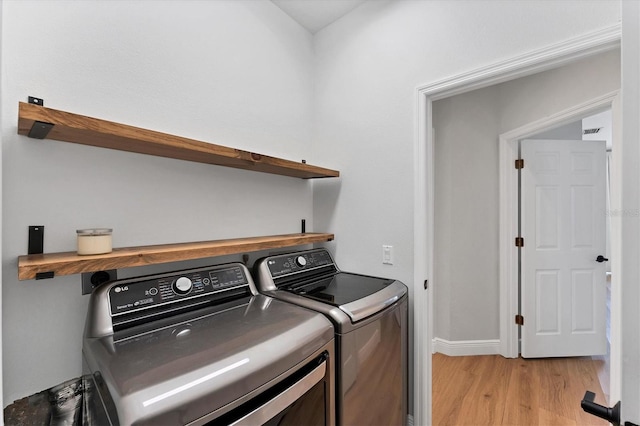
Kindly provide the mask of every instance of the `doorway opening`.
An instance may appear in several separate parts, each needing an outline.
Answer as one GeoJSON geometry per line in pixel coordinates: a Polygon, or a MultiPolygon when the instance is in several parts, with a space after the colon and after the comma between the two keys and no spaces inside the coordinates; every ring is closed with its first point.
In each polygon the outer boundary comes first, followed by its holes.
{"type": "MultiPolygon", "coordinates": [[[[506,357],[517,357],[519,353],[519,341],[518,330],[512,326],[514,317],[519,314],[519,294],[517,285],[519,278],[519,266],[518,251],[514,246],[513,242],[520,234],[518,220],[518,171],[510,166],[519,158],[518,147],[519,141],[546,130],[579,120],[607,110],[611,110],[613,130],[620,127],[616,119],[619,115],[618,92],[614,91],[579,105],[500,135],[501,179],[500,200],[501,209],[500,246],[500,289],[501,311],[500,330],[501,354],[506,357]]],[[[609,157],[612,165],[610,176],[610,196],[612,205],[618,205],[620,185],[618,163],[617,156],[620,152],[612,151],[609,157]]],[[[611,227],[612,243],[610,249],[612,260],[610,264],[613,273],[618,265],[616,260],[618,245],[620,238],[620,225],[615,216],[608,215],[611,227]]],[[[614,272],[612,285],[614,296],[611,303],[615,304],[616,282],[614,272]]],[[[611,339],[615,341],[615,325],[611,339]]]]}
{"type": "MultiPolygon", "coordinates": [[[[439,285],[433,274],[436,249],[434,245],[434,158],[433,103],[439,100],[562,66],[600,53],[618,49],[620,44],[620,26],[615,26],[596,32],[475,71],[422,87],[417,88],[416,104],[415,189],[415,223],[414,274],[416,278],[414,285],[414,326],[415,379],[414,393],[415,423],[428,423],[431,417],[431,362],[433,327],[433,314],[434,300],[432,292],[423,291],[423,278],[428,278],[431,291],[439,285]]],[[[501,353],[513,344],[501,331],[499,339],[488,339],[496,353],[501,353]]],[[[509,159],[510,151],[504,152],[501,142],[499,157],[509,159]]],[[[504,300],[500,291],[500,306],[509,306],[510,299],[504,300]]],[[[502,323],[502,312],[497,322],[502,323]]],[[[505,211],[500,211],[500,217],[504,217],[505,211]]],[[[500,264],[500,276],[504,272],[500,264]]],[[[504,183],[500,175],[501,188],[504,183]]],[[[614,339],[615,325],[612,329],[614,339]]],[[[517,335],[515,341],[517,347],[517,335]]]]}
{"type": "Polygon", "coordinates": [[[518,142],[518,149],[525,166],[519,172],[519,233],[526,242],[520,252],[519,312],[530,327],[519,327],[519,351],[523,357],[576,356],[589,356],[593,360],[605,401],[609,402],[611,329],[611,171],[613,144],[613,124],[611,107],[603,111],[580,118],[570,123],[543,131],[518,142]],[[553,164],[556,158],[566,158],[563,164],[553,164]],[[544,286],[550,286],[551,294],[544,295],[544,286]],[[562,311],[572,312],[570,316],[562,318],[562,311]],[[565,232],[557,233],[558,224],[565,232]]]}
{"type": "MultiPolygon", "coordinates": [[[[490,338],[479,340],[460,333],[470,333],[483,319],[482,314],[494,314],[492,320],[498,322],[500,315],[505,316],[502,311],[509,311],[509,306],[499,304],[497,294],[488,292],[484,282],[498,280],[497,256],[498,236],[508,235],[504,249],[516,260],[512,273],[517,274],[517,250],[513,244],[515,237],[519,235],[517,209],[511,209],[512,216],[501,215],[500,222],[495,218],[497,209],[495,205],[517,206],[518,193],[517,174],[514,163],[518,155],[518,147],[520,139],[540,137],[539,133],[549,129],[557,130],[580,119],[578,137],[582,136],[582,118],[612,107],[617,97],[617,91],[605,94],[500,135],[500,143],[496,142],[500,119],[491,116],[492,105],[501,103],[493,88],[488,88],[435,102],[433,107],[434,127],[435,198],[434,203],[435,252],[434,259],[435,327],[441,325],[439,315],[446,314],[449,307],[438,298],[443,282],[460,280],[468,268],[468,283],[458,288],[443,288],[450,293],[444,299],[460,301],[462,291],[470,296],[463,310],[467,318],[456,324],[450,324],[450,338],[434,339],[434,351],[450,355],[485,355],[501,353],[502,341],[490,338]],[[509,200],[495,187],[497,168],[504,170],[516,192],[509,200]],[[487,306],[488,301],[494,305],[486,313],[473,312],[474,306],[487,306]],[[475,232],[483,242],[481,246],[475,245],[469,236],[470,232],[475,232]],[[438,265],[449,265],[448,276],[438,269],[438,265]],[[460,108],[466,108],[470,113],[460,120],[460,108]],[[479,145],[483,139],[487,141],[486,146],[470,147],[471,143],[479,145]],[[515,224],[511,234],[506,234],[511,229],[504,225],[515,224]],[[486,187],[494,187],[494,192],[486,191],[486,187]],[[453,118],[448,121],[442,115],[453,118]]],[[[519,336],[513,322],[514,316],[510,316],[505,328],[516,335],[511,338],[516,345],[512,358],[517,358],[519,336]]],[[[516,283],[510,290],[516,297],[512,311],[517,314],[519,297],[516,279],[508,284],[516,283]]],[[[514,89],[509,87],[507,99],[511,99],[514,89]]],[[[509,265],[501,257],[500,266],[509,265]]],[[[600,378],[601,383],[606,384],[607,378],[600,378]]]]}

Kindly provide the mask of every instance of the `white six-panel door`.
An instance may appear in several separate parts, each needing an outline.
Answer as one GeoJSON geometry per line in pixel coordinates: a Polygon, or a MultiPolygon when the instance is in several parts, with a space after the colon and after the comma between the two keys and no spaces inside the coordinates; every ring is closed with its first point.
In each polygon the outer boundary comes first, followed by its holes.
{"type": "Polygon", "coordinates": [[[598,255],[605,255],[605,196],[606,149],[604,141],[526,140],[521,142],[521,153],[525,163],[521,175],[521,234],[524,239],[521,261],[521,310],[524,320],[521,336],[521,355],[527,358],[598,355],[606,354],[606,264],[595,261],[598,255]]]}

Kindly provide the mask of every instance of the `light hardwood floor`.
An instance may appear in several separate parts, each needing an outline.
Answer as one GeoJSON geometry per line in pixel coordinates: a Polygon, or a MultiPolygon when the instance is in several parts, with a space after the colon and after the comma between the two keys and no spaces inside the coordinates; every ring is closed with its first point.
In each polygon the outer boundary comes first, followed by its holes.
{"type": "Polygon", "coordinates": [[[579,406],[586,390],[596,393],[596,403],[606,405],[598,377],[598,370],[604,368],[604,360],[587,357],[535,359],[508,359],[498,355],[484,356],[450,357],[437,353],[433,357],[433,424],[438,426],[457,425],[606,425],[610,423],[585,413],[579,406]]]}

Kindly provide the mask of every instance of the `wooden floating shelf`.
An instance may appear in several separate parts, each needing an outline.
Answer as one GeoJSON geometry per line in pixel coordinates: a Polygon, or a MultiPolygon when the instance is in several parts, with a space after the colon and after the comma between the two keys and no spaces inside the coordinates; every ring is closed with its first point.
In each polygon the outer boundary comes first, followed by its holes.
{"type": "Polygon", "coordinates": [[[40,139],[48,139],[145,154],[274,174],[306,179],[313,178],[339,177],[339,171],[324,168],[273,157],[200,141],[131,126],[44,107],[39,105],[19,102],[18,134],[40,139]]]}
{"type": "Polygon", "coordinates": [[[18,276],[19,280],[35,279],[37,274],[48,274],[52,273],[56,276],[77,274],[81,273],[150,265],[226,255],[297,246],[307,244],[332,241],[335,235],[324,233],[305,233],[208,241],[122,248],[115,248],[111,253],[98,255],[80,256],[75,252],[50,253],[19,256],[18,262],[18,276]]]}

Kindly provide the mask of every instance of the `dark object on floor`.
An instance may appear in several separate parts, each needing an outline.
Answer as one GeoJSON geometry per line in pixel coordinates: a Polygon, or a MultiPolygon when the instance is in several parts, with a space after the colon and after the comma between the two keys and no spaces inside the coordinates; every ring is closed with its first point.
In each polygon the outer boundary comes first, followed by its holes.
{"type": "Polygon", "coordinates": [[[49,389],[21,399],[16,401],[4,409],[4,421],[7,426],[35,425],[68,426],[82,425],[83,387],[81,377],[63,383],[49,389]]]}

